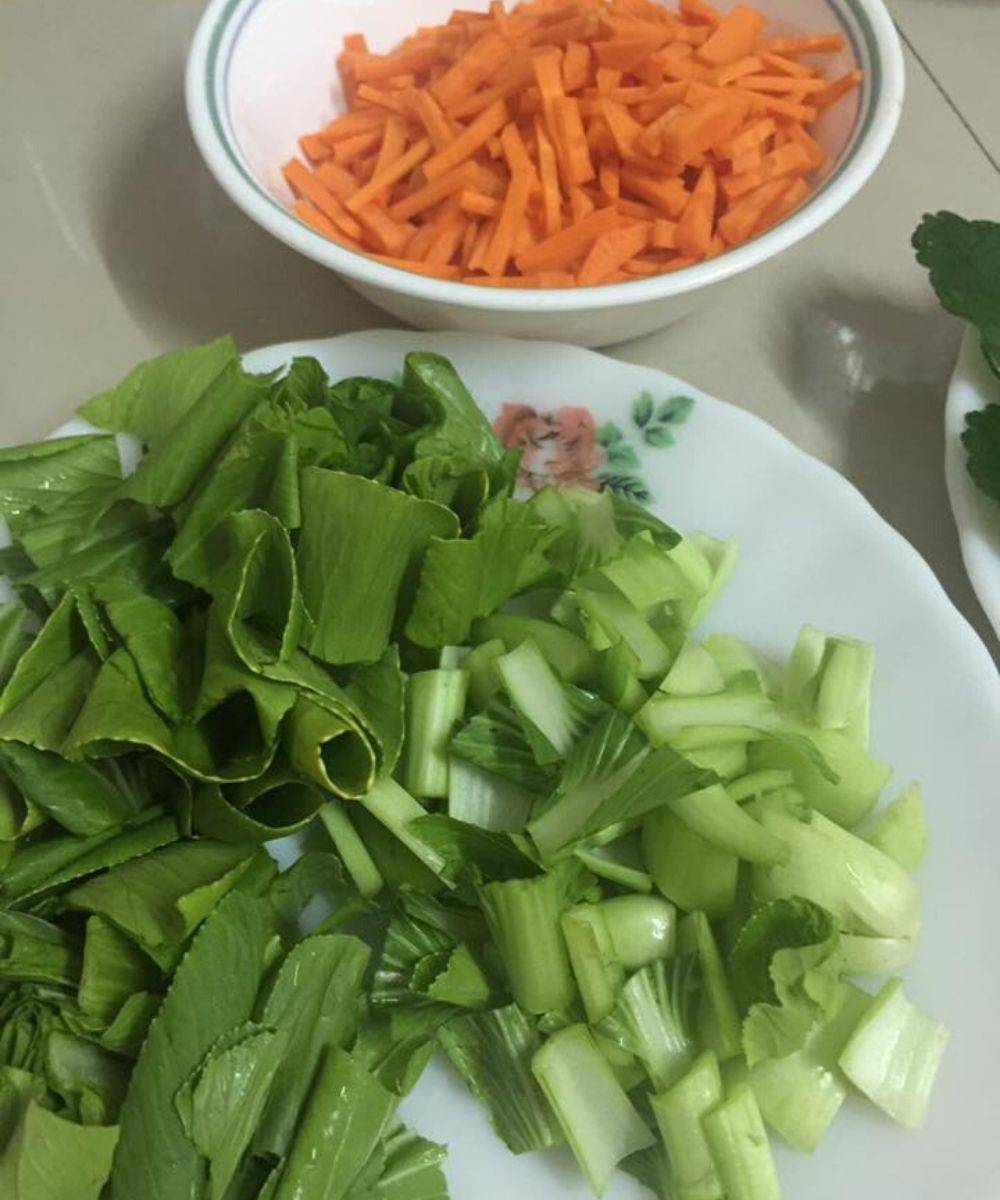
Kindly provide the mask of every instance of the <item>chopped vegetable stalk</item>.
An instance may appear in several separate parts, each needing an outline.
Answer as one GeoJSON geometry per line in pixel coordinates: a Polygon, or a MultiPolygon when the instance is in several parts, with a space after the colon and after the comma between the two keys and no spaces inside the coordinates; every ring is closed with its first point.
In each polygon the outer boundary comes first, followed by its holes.
{"type": "Polygon", "coordinates": [[[562,914],[562,929],[573,970],[588,1020],[592,1024],[598,1023],[612,1011],[619,991],[625,979],[625,968],[616,954],[601,904],[581,904],[562,914]]]}
{"type": "Polygon", "coordinates": [[[839,1111],[848,1091],[846,1079],[837,1064],[839,1057],[870,1003],[870,996],[848,984],[840,983],[828,1016],[822,1018],[809,1034],[801,1049],[782,1057],[761,1059],[750,1068],[748,1078],[764,1119],[794,1147],[804,1153],[812,1153],[818,1146],[839,1111]]]}
{"type": "Polygon", "coordinates": [[[791,772],[782,770],[761,770],[744,775],[727,783],[726,789],[730,797],[739,803],[772,791],[787,789],[794,786],[794,777],[791,772]]]}
{"type": "Polygon", "coordinates": [[[559,880],[555,875],[547,874],[531,879],[516,879],[486,884],[479,890],[480,899],[488,925],[501,957],[515,999],[526,1011],[538,1014],[567,1007],[574,995],[573,979],[560,927],[561,894],[559,880]]]}
{"type": "Polygon", "coordinates": [[[661,693],[653,696],[637,715],[637,721],[654,745],[659,745],[674,738],[679,731],[689,726],[748,726],[762,730],[778,728],[782,721],[771,700],[757,692],[746,691],[732,684],[730,689],[715,695],[680,697],[666,696],[661,693]]]}
{"type": "Polygon", "coordinates": [[[339,801],[332,798],[320,808],[319,815],[359,893],[364,897],[371,898],[381,890],[384,882],[362,839],[355,829],[339,801]]]}
{"type": "Polygon", "coordinates": [[[473,633],[480,640],[490,639],[502,641],[507,651],[513,651],[527,639],[535,644],[550,666],[564,681],[586,686],[593,682],[597,669],[597,656],[595,651],[582,639],[554,622],[517,614],[500,613],[478,620],[474,626],[473,633]]]}
{"type": "Polygon", "coordinates": [[[520,833],[524,828],[534,800],[531,794],[516,784],[497,775],[480,769],[461,758],[453,757],[449,764],[448,815],[456,819],[495,832],[520,833]]]}
{"type": "MultiPolygon", "coordinates": [[[[686,627],[692,628],[699,624],[713,604],[719,593],[732,576],[739,558],[739,545],[734,541],[721,541],[704,534],[696,534],[684,540],[680,546],[689,546],[692,552],[697,551],[708,565],[710,578],[698,597],[680,600],[675,606],[678,617],[686,627]]],[[[677,555],[678,546],[673,553],[677,555]]]]}
{"type": "Polygon", "coordinates": [[[746,743],[734,742],[727,745],[691,750],[685,752],[690,761],[706,770],[712,772],[725,782],[745,774],[748,768],[748,755],[746,743]]]}
{"type": "Polygon", "coordinates": [[[739,862],[736,856],[720,849],[702,837],[666,807],[646,815],[642,829],[642,849],[644,861],[659,891],[680,908],[686,910],[701,909],[711,916],[721,916],[731,908],[735,896],[739,862]]]}
{"type": "Polygon", "coordinates": [[[742,680],[756,679],[759,690],[766,691],[763,670],[757,658],[745,643],[733,635],[714,633],[704,639],[703,645],[712,657],[727,687],[742,676],[742,680]]]}
{"type": "Polygon", "coordinates": [[[563,1029],[551,1036],[533,1058],[533,1071],[557,1117],[580,1165],[596,1195],[602,1195],[616,1166],[623,1158],[653,1144],[654,1139],[626,1095],[586,1026],[578,1024],[563,1029]]]}
{"type": "Polygon", "coordinates": [[[669,806],[672,812],[693,830],[715,846],[747,861],[768,864],[784,862],[788,852],[780,838],[768,831],[733,800],[723,785],[717,784],[693,794],[670,801],[669,806]]]}
{"type": "Polygon", "coordinates": [[[642,858],[639,833],[633,832],[606,845],[594,845],[587,847],[579,847],[574,851],[575,855],[594,875],[639,893],[649,893],[653,886],[652,878],[645,869],[642,858]]]}
{"type": "Polygon", "coordinates": [[[606,701],[632,717],[646,702],[648,695],[637,675],[638,661],[636,656],[624,641],[619,641],[600,653],[600,663],[598,671],[599,692],[606,701]]]}
{"type": "Polygon", "coordinates": [[[651,1096],[650,1101],[670,1162],[677,1200],[724,1200],[723,1188],[702,1123],[704,1117],[723,1101],[723,1087],[717,1059],[711,1051],[704,1051],[693,1063],[687,1073],[665,1092],[651,1096]]]}
{"type": "Polygon", "coordinates": [[[657,677],[667,670],[673,657],[670,648],[639,610],[621,595],[587,588],[579,588],[575,597],[591,643],[596,649],[603,650],[622,640],[635,657],[637,677],[641,680],[657,677]]]}
{"type": "Polygon", "coordinates": [[[373,816],[431,871],[439,875],[445,870],[446,862],[438,852],[422,840],[410,827],[411,822],[426,815],[426,810],[407,792],[391,778],[384,778],[361,800],[361,804],[373,816]]]}
{"type": "Polygon", "coordinates": [[[496,666],[512,704],[518,712],[545,740],[552,748],[557,757],[564,757],[570,750],[581,731],[579,718],[570,704],[565,690],[537,645],[529,639],[523,642],[514,650],[498,658],[496,666]]]}
{"type": "Polygon", "coordinates": [[[921,1013],[904,995],[902,981],[894,978],[885,985],[861,1020],[840,1056],[839,1065],[854,1085],[887,1114],[909,1128],[919,1128],[925,1117],[934,1081],[949,1038],[949,1032],[944,1026],[921,1013]]]}
{"type": "Polygon", "coordinates": [[[891,775],[891,769],[848,740],[839,730],[802,729],[792,738],[776,737],[754,742],[749,749],[750,769],[780,769],[789,771],[794,775],[796,789],[801,792],[810,805],[841,825],[852,828],[871,811],[891,775]]]}
{"type": "Polygon", "coordinates": [[[630,977],[621,990],[613,1009],[599,1024],[600,1032],[642,1061],[655,1090],[659,1091],[667,1087],[688,1068],[695,1054],[693,1023],[693,1002],[697,987],[697,964],[691,955],[667,962],[657,961],[642,968],[630,977]]]}
{"type": "Polygon", "coordinates": [[[504,1008],[455,1017],[438,1030],[438,1041],[466,1082],[473,1095],[487,1106],[496,1132],[514,1153],[544,1149],[563,1142],[562,1132],[532,1072],[532,1059],[542,1043],[533,1023],[515,1003],[504,1008]]]}
{"type": "Polygon", "coordinates": [[[718,693],[725,690],[726,682],[713,657],[704,646],[694,641],[687,641],[659,686],[660,691],[673,696],[700,696],[718,693]]]}
{"type": "Polygon", "coordinates": [[[838,943],[837,958],[840,969],[844,975],[879,975],[899,971],[911,962],[915,953],[917,944],[915,939],[874,937],[841,934],[838,943]]]}
{"type": "Polygon", "coordinates": [[[721,1061],[742,1052],[742,1031],[738,1012],[727,979],[725,969],[708,918],[704,912],[696,911],[683,918],[678,926],[678,946],[681,953],[694,953],[697,957],[701,972],[701,997],[698,1012],[698,1040],[712,1050],[721,1061]]]}
{"type": "Polygon", "coordinates": [[[882,811],[876,814],[872,823],[865,833],[866,840],[891,858],[906,870],[913,871],[918,867],[926,856],[928,845],[928,835],[921,790],[918,784],[912,783],[882,811]]]}
{"type": "Polygon", "coordinates": [[[914,938],[920,927],[920,897],[911,876],[885,854],[815,811],[802,819],[788,803],[795,793],[774,793],[756,802],[763,826],[784,841],[790,853],[783,863],[754,868],[754,888],[761,898],[802,896],[827,909],[847,932],[897,938],[914,938]]]}
{"type": "Polygon", "coordinates": [[[822,633],[807,625],[801,632],[790,659],[786,678],[785,695],[787,702],[803,716],[823,728],[841,730],[849,740],[864,749],[868,746],[871,684],[874,670],[874,650],[870,645],[856,640],[822,633]]]}
{"type": "Polygon", "coordinates": [[[469,678],[466,670],[442,668],[410,675],[407,695],[407,713],[405,787],[415,797],[440,798],[448,795],[448,748],[453,730],[464,711],[469,678]]]}
{"type": "Polygon", "coordinates": [[[622,896],[603,901],[598,907],[603,916],[609,935],[613,952],[626,970],[634,970],[661,959],[668,958],[674,953],[676,938],[676,909],[668,901],[656,896],[622,896]]]}
{"type": "Polygon", "coordinates": [[[506,645],[498,638],[493,638],[472,648],[462,661],[462,669],[468,674],[468,701],[476,709],[485,709],[501,689],[501,681],[495,669],[495,661],[506,652],[506,645]]]}
{"type": "Polygon", "coordinates": [[[780,1200],[780,1189],[766,1131],[752,1089],[745,1082],[734,1087],[724,1101],[703,1119],[703,1126],[713,1159],[728,1200],[780,1200]]]}

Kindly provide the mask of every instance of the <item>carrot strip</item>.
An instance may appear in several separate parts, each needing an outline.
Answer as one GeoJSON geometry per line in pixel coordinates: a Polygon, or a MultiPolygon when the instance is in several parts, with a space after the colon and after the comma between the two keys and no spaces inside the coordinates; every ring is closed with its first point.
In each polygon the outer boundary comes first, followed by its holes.
{"type": "Polygon", "coordinates": [[[428,276],[455,281],[462,276],[459,267],[445,266],[379,254],[370,254],[369,257],[390,266],[428,276]]]}
{"type": "Polygon", "coordinates": [[[616,146],[617,152],[624,158],[628,158],[634,151],[637,142],[644,128],[631,117],[625,107],[608,98],[603,98],[600,102],[601,110],[616,146]]]}
{"type": "Polygon", "coordinates": [[[720,234],[729,245],[736,245],[748,239],[757,223],[773,202],[781,196],[789,185],[789,180],[781,178],[772,180],[763,184],[743,197],[726,212],[718,221],[718,230],[720,234]]]}
{"type": "Polygon", "coordinates": [[[800,99],[808,94],[824,92],[829,86],[825,80],[812,78],[806,79],[782,75],[748,75],[735,81],[737,86],[760,92],[797,94],[800,99]]]}
{"type": "Polygon", "coordinates": [[[344,50],[365,53],[369,52],[366,36],[362,33],[353,33],[344,36],[342,44],[344,50]]]}
{"type": "Polygon", "coordinates": [[[626,168],[621,171],[621,183],[624,190],[631,192],[671,218],[679,217],[687,203],[688,194],[680,178],[657,179],[641,173],[633,168],[626,168]]]}
{"type": "Polygon", "coordinates": [[[578,222],[595,210],[595,205],[593,201],[582,188],[577,186],[570,189],[569,199],[572,221],[578,222]]]}
{"type": "Polygon", "coordinates": [[[676,248],[684,255],[703,255],[708,252],[713,234],[717,191],[716,174],[711,164],[706,164],[701,170],[698,180],[678,221],[676,233],[676,248]]]}
{"type": "Polygon", "coordinates": [[[608,231],[597,238],[585,258],[577,276],[577,282],[582,286],[596,285],[621,268],[625,263],[643,250],[649,242],[650,230],[647,225],[636,224],[608,231]]]}
{"type": "Polygon", "coordinates": [[[658,248],[671,250],[676,248],[677,223],[663,218],[656,218],[653,223],[653,229],[651,239],[651,245],[658,248]]]}
{"type": "Polygon", "coordinates": [[[554,148],[539,120],[534,122],[539,175],[541,180],[544,227],[547,236],[557,232],[561,226],[561,197],[559,186],[557,161],[554,148]]]}
{"type": "Polygon", "coordinates": [[[815,75],[815,69],[805,64],[799,63],[793,59],[763,50],[759,56],[763,62],[777,72],[791,76],[803,78],[815,75]]]}
{"type": "Polygon", "coordinates": [[[704,0],[680,0],[680,13],[690,21],[712,25],[717,25],[721,19],[718,11],[704,0]]]}
{"type": "Polygon", "coordinates": [[[788,57],[795,57],[806,54],[836,53],[845,49],[846,44],[843,36],[839,34],[793,37],[777,37],[764,39],[758,43],[758,50],[788,57]]]}
{"type": "Polygon", "coordinates": [[[358,83],[371,83],[384,81],[398,74],[411,72],[418,73],[432,66],[437,59],[439,52],[436,46],[417,46],[385,56],[362,56],[353,64],[353,74],[358,83]]]}
{"type": "Polygon", "coordinates": [[[772,151],[763,157],[760,165],[756,169],[741,175],[731,175],[724,178],[721,185],[723,191],[729,200],[734,200],[759,187],[770,180],[789,174],[797,174],[808,170],[810,166],[810,155],[800,144],[790,142],[772,151]]]}
{"type": "Polygon", "coordinates": [[[599,95],[608,95],[618,87],[622,76],[622,72],[616,69],[602,66],[597,69],[595,78],[597,90],[599,95]]]}
{"type": "Polygon", "coordinates": [[[337,142],[374,130],[381,130],[387,119],[387,113],[369,109],[362,109],[347,114],[330,122],[317,135],[330,145],[335,146],[337,142]]]}
{"type": "Polygon", "coordinates": [[[669,31],[665,29],[651,36],[645,36],[628,39],[621,39],[595,42],[593,48],[596,59],[600,66],[628,72],[644,59],[660,50],[669,40],[669,31]]]}
{"type": "Polygon", "coordinates": [[[509,43],[500,35],[491,31],[477,41],[437,80],[431,86],[431,90],[438,102],[445,108],[471,93],[503,65],[509,52],[509,43]]]}
{"type": "Polygon", "coordinates": [[[789,215],[805,201],[810,195],[809,185],[800,177],[794,178],[786,189],[764,212],[759,219],[753,232],[760,232],[771,227],[789,215]]]}
{"type": "Polygon", "coordinates": [[[738,107],[725,98],[719,98],[675,117],[662,131],[661,144],[665,158],[679,162],[684,162],[733,136],[742,122],[744,115],[738,107]]]}
{"type": "MultiPolygon", "coordinates": [[[[803,148],[809,157],[809,170],[817,170],[824,166],[827,160],[827,155],[823,148],[799,123],[789,122],[782,127],[788,138],[803,148]]],[[[733,168],[735,173],[735,162],[733,168]]]]}
{"type": "Polygon", "coordinates": [[[354,250],[363,251],[363,246],[340,229],[319,210],[303,198],[295,201],[294,210],[297,216],[315,230],[327,237],[354,250]]]}
{"type": "Polygon", "coordinates": [[[516,127],[512,124],[505,126],[502,136],[504,153],[511,171],[511,181],[501,209],[491,241],[482,261],[482,268],[487,274],[498,275],[503,274],[514,248],[515,235],[524,215],[528,199],[533,189],[534,168],[531,164],[516,127]]]}
{"type": "Polygon", "coordinates": [[[760,167],[764,154],[760,147],[755,147],[731,158],[731,167],[733,175],[739,175],[755,170],[760,167]]]}
{"type": "Polygon", "coordinates": [[[387,122],[383,130],[383,135],[373,169],[373,176],[377,175],[398,159],[403,153],[407,145],[407,126],[398,116],[392,115],[387,122]]]}
{"type": "Polygon", "coordinates": [[[329,220],[351,238],[361,240],[363,231],[357,220],[351,216],[340,201],[297,159],[292,159],[283,166],[282,171],[284,178],[295,195],[306,200],[329,220]]]}
{"type": "Polygon", "coordinates": [[[466,229],[469,223],[467,217],[461,211],[456,211],[445,221],[423,256],[423,261],[430,265],[441,266],[448,265],[460,246],[466,229]]]}
{"type": "Polygon", "coordinates": [[[821,91],[817,91],[812,97],[812,102],[817,108],[822,109],[831,105],[845,95],[859,86],[863,77],[861,71],[853,70],[848,72],[837,80],[831,83],[821,91]]]}
{"type": "Polygon", "coordinates": [[[392,218],[398,220],[408,220],[420,214],[446,198],[466,188],[475,186],[476,178],[473,163],[465,162],[452,171],[440,176],[418,188],[407,196],[389,206],[388,211],[392,218]]]}
{"type": "Polygon", "coordinates": [[[364,156],[368,151],[381,143],[382,136],[381,127],[335,143],[333,156],[335,161],[343,165],[357,160],[364,156]]]}
{"type": "Polygon", "coordinates": [[[718,147],[719,151],[724,157],[733,158],[763,145],[775,132],[777,127],[775,121],[771,117],[766,117],[749,125],[737,135],[718,147]]]}
{"type": "Polygon", "coordinates": [[[563,153],[568,183],[584,183],[595,177],[595,173],[582,122],[578,100],[572,97],[562,96],[555,103],[554,114],[559,144],[563,153]]]}
{"type": "Polygon", "coordinates": [[[386,212],[373,203],[355,212],[357,221],[373,239],[379,248],[390,254],[397,254],[408,241],[414,231],[413,227],[406,223],[394,221],[386,212]]]}
{"type": "Polygon", "coordinates": [[[370,181],[356,192],[346,203],[348,210],[356,213],[371,201],[379,198],[394,183],[405,176],[424,160],[431,153],[431,143],[428,137],[417,142],[393,162],[379,169],[378,164],[370,181]]]}
{"type": "Polygon", "coordinates": [[[362,83],[357,89],[356,95],[359,100],[364,100],[391,113],[404,117],[409,115],[409,105],[403,94],[393,93],[362,83]]]}
{"type": "Polygon", "coordinates": [[[713,66],[720,66],[749,55],[754,48],[765,22],[762,13],[738,3],[718,24],[710,37],[697,51],[699,59],[713,66]]]}
{"type": "Polygon", "coordinates": [[[315,174],[322,184],[341,201],[345,201],[358,188],[358,182],[354,175],[344,167],[330,159],[319,165],[315,170],[315,174]]]}
{"type": "Polygon", "coordinates": [[[752,98],[753,106],[751,111],[756,111],[784,116],[803,123],[810,123],[816,119],[818,111],[816,106],[800,104],[774,96],[763,93],[759,93],[746,89],[744,94],[752,98]]]}
{"type": "Polygon", "coordinates": [[[468,264],[470,271],[481,269],[482,260],[492,239],[496,224],[495,218],[483,222],[468,264]]]}
{"type": "Polygon", "coordinates": [[[453,140],[448,147],[434,155],[423,164],[424,175],[429,179],[436,178],[459,164],[488,142],[507,121],[507,106],[500,100],[482,113],[453,140]]]}
{"type": "Polygon", "coordinates": [[[586,86],[590,78],[591,60],[591,51],[590,46],[583,42],[574,41],[568,44],[565,51],[562,64],[563,78],[563,86],[566,93],[571,93],[579,90],[586,86]]]}
{"type": "Polygon", "coordinates": [[[332,147],[318,134],[302,135],[298,140],[299,145],[304,155],[313,163],[318,163],[325,160],[331,156],[333,152],[332,147]]]}
{"type": "Polygon", "coordinates": [[[685,81],[708,78],[710,68],[695,59],[690,46],[680,42],[676,42],[669,45],[658,55],[657,60],[662,73],[668,80],[685,81]]]}
{"type": "Polygon", "coordinates": [[[712,82],[721,87],[733,82],[744,76],[762,72],[764,65],[762,58],[751,55],[736,60],[715,70],[712,74],[712,82]]]}
{"type": "Polygon", "coordinates": [[[610,158],[605,160],[599,165],[598,176],[600,189],[610,200],[617,200],[620,195],[620,175],[618,159],[610,158]]]}
{"type": "Polygon", "coordinates": [[[572,264],[586,253],[596,238],[616,226],[619,220],[618,214],[610,207],[596,210],[577,222],[538,243],[528,251],[518,256],[516,260],[518,269],[523,273],[528,274],[547,269],[560,269],[572,264]]]}
{"type": "Polygon", "coordinates": [[[496,198],[489,196],[470,188],[465,188],[459,194],[459,203],[463,211],[476,215],[485,216],[494,216],[500,212],[501,204],[496,198]]]}
{"type": "Polygon", "coordinates": [[[455,137],[455,131],[436,100],[429,91],[419,88],[413,88],[407,93],[408,103],[422,124],[433,145],[435,151],[439,152],[445,149],[455,137]]]}

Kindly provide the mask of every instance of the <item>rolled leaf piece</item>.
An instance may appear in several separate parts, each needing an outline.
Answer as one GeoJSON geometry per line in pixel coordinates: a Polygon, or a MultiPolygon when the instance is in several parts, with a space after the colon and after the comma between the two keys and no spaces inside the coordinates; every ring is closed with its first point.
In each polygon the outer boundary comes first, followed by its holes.
{"type": "Polygon", "coordinates": [[[296,771],[326,791],[339,796],[357,798],[364,795],[374,784],[378,766],[373,746],[347,705],[339,705],[331,698],[317,696],[310,698],[300,694],[289,714],[282,733],[283,742],[289,761],[296,771]]]}
{"type": "Polygon", "coordinates": [[[194,830],[201,835],[224,842],[258,844],[289,835],[305,827],[317,813],[323,801],[322,791],[300,779],[285,763],[271,768],[257,779],[234,785],[204,784],[194,792],[192,818],[194,830]]]}

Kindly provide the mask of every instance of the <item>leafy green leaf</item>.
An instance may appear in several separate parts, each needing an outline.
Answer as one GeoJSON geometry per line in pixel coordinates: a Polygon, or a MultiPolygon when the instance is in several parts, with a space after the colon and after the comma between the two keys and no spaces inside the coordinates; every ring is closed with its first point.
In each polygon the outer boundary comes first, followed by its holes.
{"type": "Polygon", "coordinates": [[[758,906],[750,916],[737,936],[730,953],[729,975],[735,998],[744,1008],[757,1002],[775,1003],[778,999],[772,974],[772,963],[776,954],[782,949],[804,947],[826,942],[835,935],[835,927],[828,913],[815,904],[799,898],[773,900],[758,906]]]}
{"type": "Polygon", "coordinates": [[[78,994],[81,1010],[109,1024],[133,994],[157,986],[162,974],[152,960],[110,922],[103,917],[95,915],[87,919],[78,994]]]}
{"type": "Polygon", "coordinates": [[[99,1200],[110,1170],[119,1131],[116,1126],[82,1126],[53,1113],[35,1101],[30,1100],[8,1146],[0,1157],[0,1193],[15,1200],[30,1200],[57,1197],[61,1200],[99,1200]]]}
{"type": "Polygon", "coordinates": [[[105,494],[109,483],[116,484],[121,480],[121,466],[115,438],[101,434],[87,434],[53,439],[31,445],[0,448],[0,515],[12,520],[14,533],[20,530],[19,519],[34,510],[42,513],[51,512],[67,499],[93,488],[105,494]]]}
{"type": "Polygon", "coordinates": [[[516,715],[505,705],[494,703],[485,711],[475,715],[452,739],[451,754],[522,787],[529,792],[544,792],[552,786],[556,774],[550,769],[539,765],[516,715]]]}
{"type": "Polygon", "coordinates": [[[381,658],[387,648],[402,593],[406,591],[432,538],[456,537],[460,528],[453,512],[433,502],[417,499],[358,476],[308,467],[302,473],[303,522],[297,554],[305,606],[317,625],[308,649],[327,663],[371,662],[381,658]]]}
{"type": "Polygon", "coordinates": [[[446,1148],[421,1137],[400,1125],[386,1137],[380,1150],[383,1161],[378,1179],[370,1186],[359,1192],[353,1188],[345,1200],[448,1200],[448,1188],[441,1165],[446,1155],[446,1148]]]}
{"type": "Polygon", "coordinates": [[[523,878],[539,873],[539,868],[531,856],[524,852],[525,839],[518,839],[508,834],[486,830],[442,814],[435,813],[415,819],[411,824],[422,840],[435,849],[447,863],[446,873],[449,878],[457,878],[472,868],[484,880],[523,878]]]}
{"type": "Polygon", "coordinates": [[[357,1029],[360,990],[369,959],[368,949],[357,939],[346,935],[316,935],[306,938],[289,952],[263,1000],[256,1006],[256,1018],[261,1026],[282,1031],[286,1039],[285,1049],[253,1140],[255,1154],[270,1154],[280,1158],[289,1153],[301,1112],[325,1048],[347,1045],[357,1029]]]}
{"type": "Polygon", "coordinates": [[[438,1040],[475,1097],[487,1106],[496,1132],[514,1153],[545,1149],[564,1141],[560,1127],[532,1073],[531,1061],[542,1044],[535,1023],[514,1003],[504,1008],[454,1017],[438,1031],[438,1040]]]}
{"type": "MultiPolygon", "coordinates": [[[[983,410],[970,412],[966,417],[966,428],[962,435],[962,441],[968,453],[968,471],[979,489],[988,496],[1000,502],[1000,404],[993,403],[986,406],[983,410]]],[[[998,363],[1000,363],[1000,347],[998,347],[998,363]]]]}
{"type": "Polygon", "coordinates": [[[103,771],[91,765],[71,763],[53,753],[35,749],[30,745],[9,742],[0,744],[0,765],[15,784],[23,797],[70,832],[85,837],[118,827],[135,814],[130,798],[114,785],[103,771]]]}
{"type": "Polygon", "coordinates": [[[274,930],[273,917],[267,904],[239,894],[227,897],[210,916],[177,969],[170,991],[153,1023],[134,1070],[121,1116],[121,1133],[111,1176],[111,1200],[189,1200],[201,1185],[205,1166],[195,1146],[187,1139],[173,1097],[223,1035],[251,1017],[268,962],[274,930]]]}
{"type": "Polygon", "coordinates": [[[281,1030],[267,1029],[248,1023],[227,1034],[210,1052],[194,1074],[180,1088],[174,1102],[188,1137],[209,1162],[210,1200],[223,1200],[260,1119],[287,1045],[287,1035],[281,1030]]]}

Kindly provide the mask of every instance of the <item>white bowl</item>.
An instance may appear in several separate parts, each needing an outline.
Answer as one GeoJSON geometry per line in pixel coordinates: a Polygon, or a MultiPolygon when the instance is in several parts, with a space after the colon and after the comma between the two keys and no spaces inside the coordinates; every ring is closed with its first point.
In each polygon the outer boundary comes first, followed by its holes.
{"type": "MultiPolygon", "coordinates": [[[[905,71],[898,36],[882,0],[763,0],[777,32],[843,32],[848,48],[828,62],[835,76],[857,64],[864,72],[864,86],[823,115],[816,131],[833,164],[807,204],[767,233],[712,260],[676,272],[626,283],[571,289],[497,289],[429,278],[385,265],[332,242],[301,223],[289,209],[291,198],[279,168],[298,151],[297,137],[319,128],[345,106],[333,63],[346,33],[364,32],[374,50],[385,53],[418,25],[442,21],[457,4],[454,0],[211,0],[199,25],[189,54],[186,86],[188,113],[195,139],[211,171],[227,193],[253,220],[306,256],[329,267],[365,297],[410,324],[429,329],[452,329],[561,340],[595,347],[639,336],[676,320],[702,300],[706,289],[778,254],[821,226],[846,204],[873,173],[891,141],[902,106],[905,71]]],[[[486,0],[462,1],[465,6],[486,9],[486,0]]]]}

